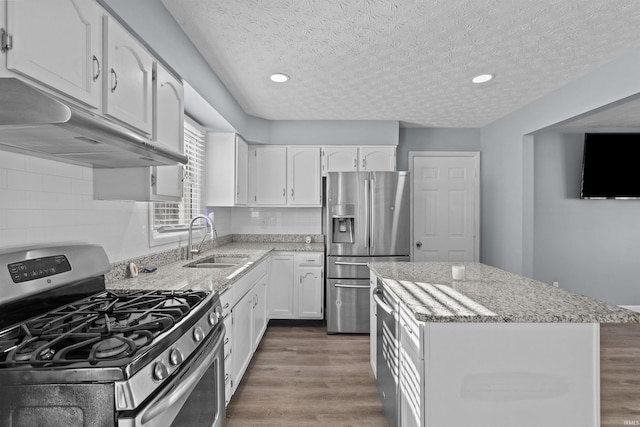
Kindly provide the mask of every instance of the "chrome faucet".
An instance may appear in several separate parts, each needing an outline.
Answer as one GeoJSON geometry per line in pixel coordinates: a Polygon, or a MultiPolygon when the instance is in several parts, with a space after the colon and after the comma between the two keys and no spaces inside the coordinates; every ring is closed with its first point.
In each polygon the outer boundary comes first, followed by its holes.
{"type": "Polygon", "coordinates": [[[201,219],[205,219],[205,228],[208,222],[211,227],[211,229],[209,234],[212,241],[214,238],[214,232],[217,240],[217,232],[215,229],[214,220],[204,215],[200,214],[193,217],[189,224],[188,237],[187,258],[188,260],[193,259],[193,254],[196,254],[200,252],[203,243],[206,238],[207,234],[205,233],[201,242],[197,249],[193,249],[192,241],[193,225],[196,220],[201,219]]]}

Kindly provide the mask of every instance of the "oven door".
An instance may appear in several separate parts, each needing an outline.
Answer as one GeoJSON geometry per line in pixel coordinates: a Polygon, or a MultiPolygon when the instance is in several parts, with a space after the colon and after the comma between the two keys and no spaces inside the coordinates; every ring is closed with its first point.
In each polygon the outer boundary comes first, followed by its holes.
{"type": "Polygon", "coordinates": [[[219,329],[210,334],[197,353],[185,362],[184,366],[166,386],[149,402],[133,413],[122,413],[118,418],[118,427],[138,427],[145,426],[162,427],[179,426],[202,427],[219,427],[223,426],[225,416],[224,379],[224,326],[221,324],[219,329]]]}

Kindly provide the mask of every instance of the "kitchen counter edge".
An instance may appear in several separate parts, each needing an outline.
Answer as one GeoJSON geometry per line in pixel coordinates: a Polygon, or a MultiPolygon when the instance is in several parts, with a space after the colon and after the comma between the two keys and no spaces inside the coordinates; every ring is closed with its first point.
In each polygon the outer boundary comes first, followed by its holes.
{"type": "Polygon", "coordinates": [[[369,267],[413,314],[418,321],[443,323],[447,322],[470,323],[640,323],[640,313],[546,284],[541,282],[480,263],[461,263],[427,262],[398,263],[370,263],[369,267]],[[429,299],[423,283],[446,285],[495,313],[495,315],[436,315],[431,312],[424,301],[429,299]],[[452,281],[451,268],[453,264],[465,264],[466,276],[464,281],[452,281]]]}
{"type": "MultiPolygon", "coordinates": [[[[116,290],[120,289],[133,290],[202,290],[223,292],[248,273],[272,252],[324,252],[324,243],[312,243],[270,242],[266,243],[240,242],[233,242],[215,248],[195,256],[193,260],[181,260],[158,267],[154,273],[141,273],[136,277],[131,277],[106,283],[107,290],[116,290]],[[246,256],[249,260],[244,264],[240,264],[236,267],[217,269],[183,267],[196,260],[215,255],[224,256],[246,256]]],[[[146,266],[138,266],[141,270],[146,266]]]]}

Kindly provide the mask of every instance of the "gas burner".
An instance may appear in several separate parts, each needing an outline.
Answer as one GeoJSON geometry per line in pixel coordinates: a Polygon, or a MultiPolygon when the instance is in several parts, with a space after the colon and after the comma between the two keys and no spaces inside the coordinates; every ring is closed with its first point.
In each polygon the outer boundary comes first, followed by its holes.
{"type": "Polygon", "coordinates": [[[36,338],[25,342],[21,345],[15,348],[13,359],[17,362],[25,362],[31,360],[35,352],[38,360],[50,360],[54,356],[55,352],[49,345],[48,341],[36,338]]]}
{"type": "Polygon", "coordinates": [[[119,336],[113,336],[102,340],[95,345],[92,351],[94,354],[96,359],[108,359],[116,357],[114,356],[124,357],[135,352],[137,346],[131,341],[119,336]]]}

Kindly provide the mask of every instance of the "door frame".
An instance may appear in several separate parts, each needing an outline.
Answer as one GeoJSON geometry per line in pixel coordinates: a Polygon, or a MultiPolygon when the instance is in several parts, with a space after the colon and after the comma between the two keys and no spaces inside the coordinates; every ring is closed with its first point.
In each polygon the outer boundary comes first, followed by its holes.
{"type": "Polygon", "coordinates": [[[473,158],[475,167],[474,194],[474,262],[480,262],[480,152],[470,151],[409,151],[408,156],[408,164],[411,178],[410,189],[410,221],[411,233],[410,237],[411,245],[411,260],[414,261],[414,250],[415,246],[414,239],[414,172],[414,159],[420,157],[468,157],[473,158]]]}

